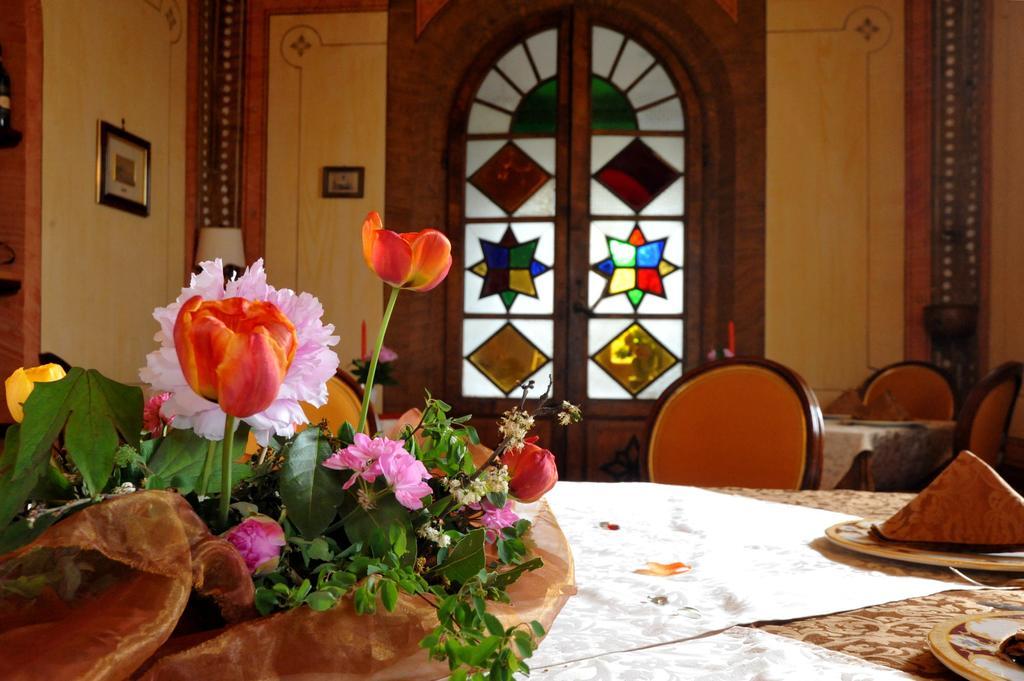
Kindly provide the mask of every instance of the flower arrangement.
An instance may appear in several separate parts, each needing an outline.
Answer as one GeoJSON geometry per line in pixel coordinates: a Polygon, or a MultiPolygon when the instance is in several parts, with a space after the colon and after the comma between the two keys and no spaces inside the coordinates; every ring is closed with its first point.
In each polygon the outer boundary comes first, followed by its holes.
{"type": "Polygon", "coordinates": [[[429,604],[437,620],[419,644],[429,658],[447,663],[454,679],[506,679],[523,670],[544,630],[538,621],[502,623],[488,604],[508,602],[511,584],[544,564],[530,549],[531,522],[517,515],[515,501],[536,502],[557,482],[556,458],[529,435],[536,419],[549,416],[564,426],[581,420],[579,408],[550,398],[550,386],[527,411],[531,384],[523,386],[522,400],[498,423],[502,440],[493,451],[483,448],[468,416],[454,417],[448,404],[428,394],[423,411],[412,411],[394,433],[365,433],[370,393],[381,358],[384,338],[400,291],[427,292],[442,282],[451,265],[450,242],[436,229],[401,235],[384,229],[379,216],[371,212],[362,229],[365,262],[391,289],[375,348],[366,365],[366,387],[359,421],[332,432],[325,423],[307,425],[301,402],[319,406],[327,400],[326,382],[338,368],[333,326],[322,323],[323,308],[314,296],[271,287],[259,261],[235,281],[224,282],[220,261],[206,263],[172,304],[155,310],[159,348],[148,355],[140,376],[156,392],[145,403],[141,389],[113,382],[94,370],[43,367],[15,372],[5,383],[8,406],[19,423],[8,429],[0,464],[0,553],[18,557],[6,567],[0,555],[0,593],[10,575],[17,575],[19,594],[39,597],[21,572],[19,551],[59,522],[90,506],[145,490],[172,490],[185,499],[198,517],[235,550],[233,560],[253,581],[242,589],[260,615],[303,609],[328,612],[346,601],[359,615],[395,611],[402,593],[429,604]],[[255,452],[243,452],[250,432],[259,446],[255,452]]]}
{"type": "MultiPolygon", "coordinates": [[[[374,383],[381,386],[399,385],[393,374],[393,362],[398,359],[398,354],[392,349],[386,346],[382,346],[378,361],[377,370],[374,383]]],[[[364,353],[361,357],[353,358],[350,365],[349,370],[360,385],[367,385],[369,367],[372,357],[371,353],[364,353]]]]}

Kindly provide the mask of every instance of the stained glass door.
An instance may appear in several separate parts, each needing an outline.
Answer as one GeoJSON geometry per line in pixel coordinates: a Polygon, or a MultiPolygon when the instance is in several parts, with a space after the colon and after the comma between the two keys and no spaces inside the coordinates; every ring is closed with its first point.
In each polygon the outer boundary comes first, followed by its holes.
{"type": "Polygon", "coordinates": [[[513,404],[523,383],[533,380],[541,391],[552,375],[556,393],[584,405],[588,424],[569,440],[552,446],[566,453],[563,475],[593,479],[636,479],[645,421],[656,397],[681,374],[686,359],[687,143],[683,104],[675,73],[642,42],[577,10],[559,25],[532,31],[504,51],[484,74],[469,99],[464,142],[456,151],[466,160],[457,179],[462,261],[459,274],[452,278],[458,294],[449,300],[449,317],[458,317],[460,369],[449,383],[463,397],[460,405],[481,416],[494,416],[513,404]]]}

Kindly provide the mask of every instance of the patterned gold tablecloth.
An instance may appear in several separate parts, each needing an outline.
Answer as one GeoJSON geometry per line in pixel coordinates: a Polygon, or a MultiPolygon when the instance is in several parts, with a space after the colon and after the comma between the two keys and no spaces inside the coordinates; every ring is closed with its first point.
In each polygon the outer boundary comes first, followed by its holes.
{"type": "MultiPolygon", "coordinates": [[[[928,632],[938,623],[961,615],[987,612],[1003,608],[1024,610],[1024,590],[985,590],[981,591],[950,591],[836,614],[784,622],[760,623],[756,628],[851,655],[903,671],[923,679],[960,679],[949,671],[928,651],[926,640],[928,632]]],[[[724,488],[718,491],[764,500],[810,507],[872,518],[886,518],[901,507],[914,495],[843,490],[827,491],[809,491],[759,490],[724,488]]],[[[1004,583],[1013,576],[992,573],[976,577],[985,583],[1004,583]]]]}

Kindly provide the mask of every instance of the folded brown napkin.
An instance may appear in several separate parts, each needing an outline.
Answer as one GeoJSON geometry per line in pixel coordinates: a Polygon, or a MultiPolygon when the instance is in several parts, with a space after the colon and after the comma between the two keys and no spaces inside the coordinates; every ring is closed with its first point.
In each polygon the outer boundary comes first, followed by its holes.
{"type": "Polygon", "coordinates": [[[895,398],[891,392],[887,390],[873,398],[869,403],[865,404],[860,395],[856,390],[851,389],[844,392],[823,410],[824,414],[841,415],[850,415],[853,419],[866,420],[905,421],[912,419],[909,413],[895,398]]]}
{"type": "Polygon", "coordinates": [[[823,410],[825,414],[842,415],[852,415],[865,408],[860,395],[856,390],[851,389],[845,391],[838,397],[829,404],[823,410]]]}
{"type": "Polygon", "coordinates": [[[1024,547],[1024,498],[1006,483],[990,466],[966,449],[927,487],[898,512],[883,523],[873,526],[875,533],[883,539],[902,542],[920,542],[963,550],[992,551],[1009,551],[1024,547]]]}
{"type": "Polygon", "coordinates": [[[886,390],[871,400],[858,411],[852,412],[855,419],[871,420],[904,421],[911,419],[910,413],[898,402],[890,391],[886,390]]]}

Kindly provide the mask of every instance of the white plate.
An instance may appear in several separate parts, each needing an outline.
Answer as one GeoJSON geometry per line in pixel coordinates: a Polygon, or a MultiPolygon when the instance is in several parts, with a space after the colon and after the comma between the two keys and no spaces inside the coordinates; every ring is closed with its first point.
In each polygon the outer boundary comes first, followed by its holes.
{"type": "Polygon", "coordinates": [[[1024,681],[1024,666],[1018,665],[999,655],[998,649],[1001,642],[1019,629],[1024,629],[1024,613],[1017,611],[1004,611],[964,616],[938,624],[928,635],[928,644],[934,655],[950,670],[970,681],[1024,681]]]}
{"type": "Polygon", "coordinates": [[[1008,572],[1024,572],[1024,552],[992,553],[940,551],[924,548],[907,543],[895,542],[881,539],[870,532],[872,521],[860,520],[858,521],[845,521],[829,527],[826,531],[827,538],[837,545],[859,553],[895,560],[919,564],[965,569],[1008,572]]]}
{"type": "Polygon", "coordinates": [[[875,420],[865,419],[855,419],[851,418],[841,422],[845,425],[858,425],[876,427],[882,427],[921,428],[927,427],[923,423],[916,421],[875,420]]]}

